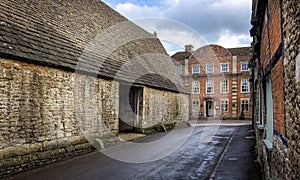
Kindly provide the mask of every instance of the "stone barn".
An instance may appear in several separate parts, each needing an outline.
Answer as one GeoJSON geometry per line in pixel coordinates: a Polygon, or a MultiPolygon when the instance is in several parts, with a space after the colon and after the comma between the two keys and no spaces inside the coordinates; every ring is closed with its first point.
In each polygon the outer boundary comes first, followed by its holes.
{"type": "Polygon", "coordinates": [[[189,96],[183,85],[174,65],[160,42],[156,37],[137,26],[99,0],[48,0],[44,1],[28,0],[2,0],[0,6],[0,136],[0,176],[18,172],[40,166],[76,155],[93,151],[93,146],[86,140],[90,137],[97,137],[106,145],[113,143],[118,138],[111,138],[122,132],[138,132],[159,124],[169,125],[188,121],[188,114],[189,96]]]}

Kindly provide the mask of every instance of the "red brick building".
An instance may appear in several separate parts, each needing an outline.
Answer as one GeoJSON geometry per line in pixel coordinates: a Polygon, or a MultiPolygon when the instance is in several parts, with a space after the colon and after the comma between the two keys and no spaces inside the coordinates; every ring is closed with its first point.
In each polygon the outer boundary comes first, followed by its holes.
{"type": "Polygon", "coordinates": [[[300,45],[299,41],[300,37],[300,15],[299,10],[300,0],[253,0],[252,16],[251,23],[253,26],[250,32],[253,39],[253,50],[250,65],[252,67],[253,101],[253,121],[256,133],[256,145],[258,156],[258,161],[260,162],[262,171],[266,179],[299,179],[300,175],[300,114],[300,77],[300,45]]]}
{"type": "Polygon", "coordinates": [[[197,118],[199,114],[203,117],[218,117],[236,119],[244,115],[245,118],[251,118],[252,113],[251,100],[251,90],[249,80],[250,76],[250,72],[248,68],[248,64],[250,57],[250,47],[236,48],[231,48],[227,49],[217,45],[210,45],[204,46],[193,52],[191,45],[187,45],[185,51],[175,53],[172,57],[173,61],[187,86],[189,86],[190,92],[190,115],[195,118],[197,118]]]}

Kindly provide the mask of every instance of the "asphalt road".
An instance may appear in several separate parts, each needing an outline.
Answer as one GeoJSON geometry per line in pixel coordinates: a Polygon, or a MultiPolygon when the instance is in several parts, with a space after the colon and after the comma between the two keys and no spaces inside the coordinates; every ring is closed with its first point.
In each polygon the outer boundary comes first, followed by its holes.
{"type": "Polygon", "coordinates": [[[96,152],[69,160],[20,174],[11,179],[31,180],[38,179],[65,179],[119,179],[207,179],[211,176],[227,144],[233,136],[238,128],[237,125],[215,126],[198,126],[184,129],[174,130],[168,133],[161,133],[152,135],[129,142],[123,143],[111,148],[105,150],[101,152],[96,152]]]}

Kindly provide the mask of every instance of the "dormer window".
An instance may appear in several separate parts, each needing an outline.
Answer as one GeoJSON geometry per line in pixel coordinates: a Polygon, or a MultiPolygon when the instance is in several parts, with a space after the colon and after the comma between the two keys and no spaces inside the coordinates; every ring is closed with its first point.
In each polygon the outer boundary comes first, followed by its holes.
{"type": "Polygon", "coordinates": [[[192,73],[200,73],[200,65],[199,64],[197,65],[193,65],[192,68],[192,73]]]}

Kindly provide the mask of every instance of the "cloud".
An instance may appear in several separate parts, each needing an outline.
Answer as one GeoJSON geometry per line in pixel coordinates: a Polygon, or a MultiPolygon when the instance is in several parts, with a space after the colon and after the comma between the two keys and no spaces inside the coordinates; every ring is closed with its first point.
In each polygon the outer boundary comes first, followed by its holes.
{"type": "Polygon", "coordinates": [[[164,16],[168,18],[183,22],[189,26],[196,30],[210,41],[220,37],[223,31],[228,30],[234,33],[239,34],[248,34],[250,27],[250,14],[251,0],[189,0],[188,2],[184,1],[180,1],[177,5],[171,8],[166,10],[164,16]]]}
{"type": "Polygon", "coordinates": [[[251,37],[249,35],[239,34],[235,34],[228,31],[224,31],[226,32],[221,33],[221,35],[218,40],[215,41],[214,44],[218,44],[222,45],[226,48],[243,47],[250,46],[251,37]]]}
{"type": "Polygon", "coordinates": [[[116,10],[120,13],[124,15],[128,18],[130,19],[134,19],[144,17],[158,17],[162,16],[162,15],[158,7],[153,7],[145,5],[141,6],[136,5],[131,3],[125,3],[123,4],[119,4],[116,6],[116,10]]]}
{"type": "MultiPolygon", "coordinates": [[[[214,43],[226,47],[236,47],[248,45],[250,44],[249,32],[250,26],[251,4],[251,0],[166,0],[158,1],[152,0],[146,1],[138,0],[121,0],[124,2],[115,5],[115,9],[122,14],[132,20],[150,17],[154,17],[164,19],[169,19],[189,27],[190,32],[173,24],[163,22],[143,23],[139,22],[138,24],[150,32],[156,31],[158,33],[158,37],[165,39],[168,41],[174,40],[174,43],[182,47],[182,44],[193,44],[196,49],[204,42],[196,42],[194,41],[200,37],[209,43],[214,43]],[[195,39],[195,33],[195,31],[197,36],[195,39]]],[[[108,2],[111,0],[103,0],[108,2]]]]}

